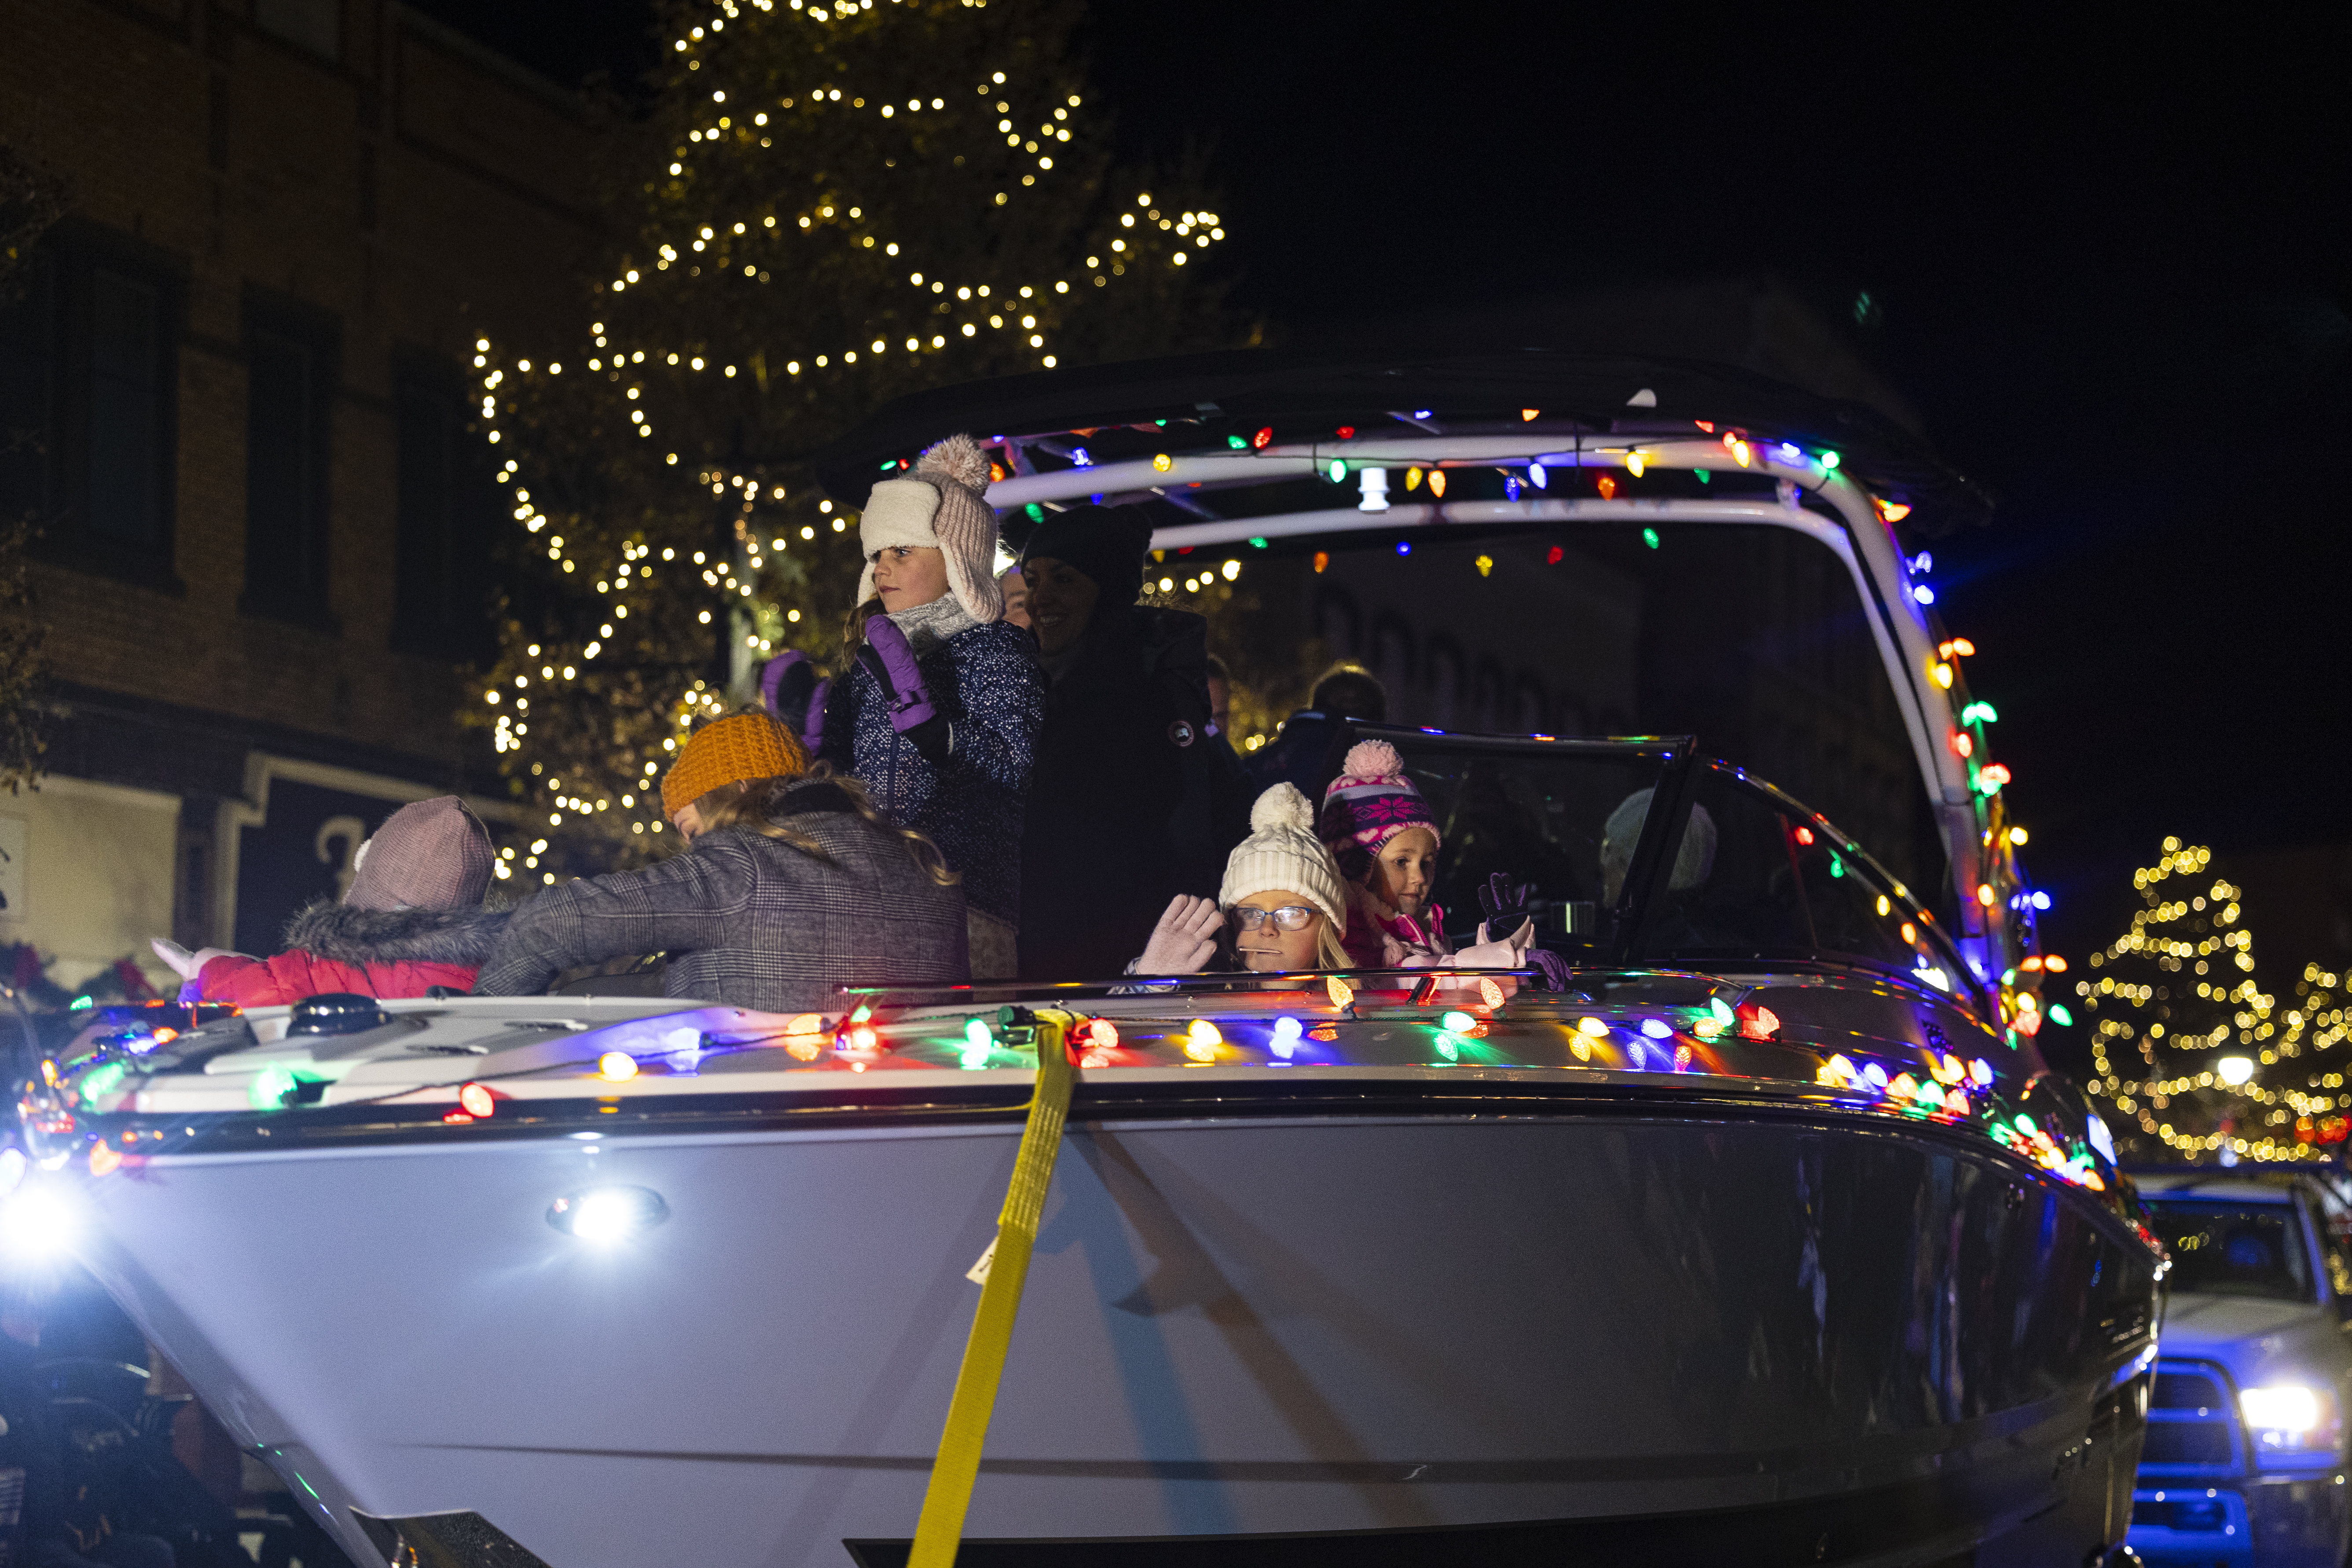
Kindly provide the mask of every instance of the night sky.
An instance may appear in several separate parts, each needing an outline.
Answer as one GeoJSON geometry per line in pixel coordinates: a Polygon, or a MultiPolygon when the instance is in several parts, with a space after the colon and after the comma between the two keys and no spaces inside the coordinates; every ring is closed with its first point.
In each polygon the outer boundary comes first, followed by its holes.
{"type": "MultiPolygon", "coordinates": [[[[2015,770],[2012,803],[2035,833],[2029,863],[2058,900],[2050,931],[2063,952],[2104,943],[2130,899],[2128,875],[2168,832],[2231,852],[2347,841],[2346,535],[2352,518],[2337,472],[2352,451],[2352,259],[2344,209],[2352,193],[2351,10],[2110,14],[2106,26],[1896,5],[1803,21],[1774,10],[1234,3],[1099,4],[1092,74],[1129,158],[1167,163],[1192,145],[1209,155],[1239,301],[1275,332],[1615,284],[1770,275],[1818,306],[1919,409],[1934,444],[2000,497],[1992,525],[1934,545],[1948,626],[1979,645],[1970,680],[2000,711],[1993,752],[2015,770]],[[1856,326],[1852,305],[1866,289],[1879,315],[1856,326]]],[[[651,57],[645,5],[619,0],[441,1],[425,7],[567,83],[600,68],[626,84],[651,57]]],[[[2291,976],[2318,933],[2265,932],[2259,900],[2249,907],[2273,985],[2291,976]]]]}

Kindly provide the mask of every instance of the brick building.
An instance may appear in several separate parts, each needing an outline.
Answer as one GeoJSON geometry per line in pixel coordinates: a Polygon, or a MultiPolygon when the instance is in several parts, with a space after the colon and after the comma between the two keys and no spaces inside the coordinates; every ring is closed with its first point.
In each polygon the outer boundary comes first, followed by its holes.
{"type": "Polygon", "coordinates": [[[304,899],[334,889],[359,839],[402,800],[492,786],[487,743],[455,724],[462,662],[489,650],[482,543],[499,518],[488,468],[470,429],[466,369],[479,332],[527,339],[569,327],[573,269],[593,237],[585,184],[594,133],[575,98],[392,0],[0,0],[0,138],[69,184],[70,215],[45,240],[0,322],[0,512],[37,514],[43,525],[36,582],[58,704],[40,790],[0,802],[0,942],[32,942],[68,984],[168,931],[184,942],[271,951],[278,926],[304,899]]]}

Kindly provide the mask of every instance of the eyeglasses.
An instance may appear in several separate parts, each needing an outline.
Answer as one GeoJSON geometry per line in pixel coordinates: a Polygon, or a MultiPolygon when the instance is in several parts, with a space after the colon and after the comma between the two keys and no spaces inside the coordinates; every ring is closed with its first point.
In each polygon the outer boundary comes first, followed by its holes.
{"type": "Polygon", "coordinates": [[[1280,930],[1296,931],[1306,929],[1318,911],[1311,907],[1296,905],[1285,906],[1270,910],[1257,906],[1235,905],[1227,911],[1240,931],[1255,931],[1270,916],[1280,930]]]}

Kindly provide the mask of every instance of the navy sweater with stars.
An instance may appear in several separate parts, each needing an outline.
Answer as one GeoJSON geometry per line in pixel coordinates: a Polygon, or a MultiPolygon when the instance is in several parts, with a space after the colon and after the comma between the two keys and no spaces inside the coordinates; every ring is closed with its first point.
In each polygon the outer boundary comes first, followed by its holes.
{"type": "Polygon", "coordinates": [[[918,664],[933,704],[951,727],[946,763],[937,766],[892,727],[877,680],[863,663],[853,661],[828,700],[821,756],[865,783],[873,799],[900,823],[923,832],[938,845],[949,867],[961,876],[966,905],[1017,925],[1020,912],[1020,856],[1026,795],[1044,714],[1045,684],[1029,633],[1000,620],[969,626],[918,655],[918,664]]]}

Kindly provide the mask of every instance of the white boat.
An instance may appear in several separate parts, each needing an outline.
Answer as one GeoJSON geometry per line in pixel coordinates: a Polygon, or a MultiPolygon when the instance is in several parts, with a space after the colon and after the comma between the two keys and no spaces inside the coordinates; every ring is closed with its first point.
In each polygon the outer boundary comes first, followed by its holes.
{"type": "MultiPolygon", "coordinates": [[[[1034,1021],[1068,1019],[1077,1080],[955,1561],[966,1564],[1629,1562],[2084,1563],[2124,1540],[2144,1424],[2163,1258],[2095,1115],[2039,1058],[2024,888],[1994,800],[1951,738],[1975,733],[1864,462],[1786,427],[1734,426],[1643,382],[1640,421],[1450,418],[1439,391],[1384,384],[1352,405],[1398,433],[1339,442],[1343,479],[1370,468],[1726,468],[1722,489],[1700,500],[1460,499],[1411,519],[1340,505],[1171,524],[1164,541],[1293,537],[1338,548],[1365,531],[1503,539],[1532,530],[1728,523],[1798,535],[1851,579],[1948,858],[1948,884],[1916,891],[1824,818],[1682,736],[1610,741],[1385,731],[1448,827],[1447,888],[1523,872],[1567,988],[1398,973],[1108,986],[858,994],[797,1018],[628,996],[320,1003],[215,1017],[166,1008],[102,1014],[27,1082],[16,1225],[53,1224],[217,1414],[362,1562],[499,1564],[892,1565],[908,1560],[1036,1080],[1034,1021]],[[1640,788],[1655,792],[1618,889],[1599,868],[1603,822],[1640,788]],[[1703,807],[1719,844],[1696,886],[1669,851],[1703,807]]],[[[1167,487],[1315,484],[1335,448],[1243,447],[1172,371],[1150,400],[1045,376],[1006,507],[1167,487]],[[1049,463],[1039,455],[1117,423],[1163,451],[1049,463]]],[[[1616,367],[1552,365],[1556,406],[1616,367]]],[[[1537,405],[1514,383],[1486,403],[1537,405]]]]}

